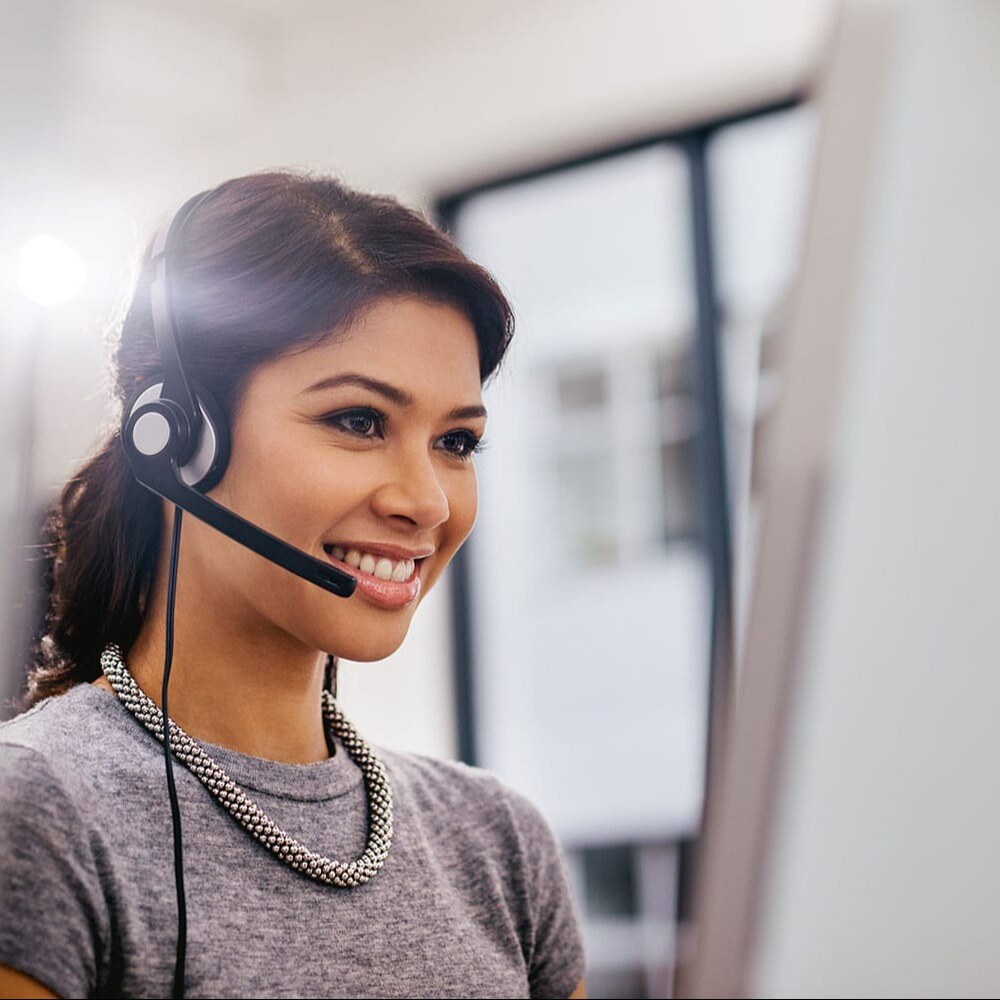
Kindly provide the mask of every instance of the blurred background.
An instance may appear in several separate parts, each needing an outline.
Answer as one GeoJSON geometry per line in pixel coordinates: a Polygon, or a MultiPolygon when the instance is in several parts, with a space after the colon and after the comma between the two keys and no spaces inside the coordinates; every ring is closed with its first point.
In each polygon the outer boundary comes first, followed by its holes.
{"type": "Polygon", "coordinates": [[[42,514],[74,466],[101,438],[108,415],[104,387],[106,336],[127,297],[140,245],[178,202],[226,178],[271,166],[312,167],[423,209],[498,277],[514,303],[518,327],[504,370],[485,393],[492,446],[477,459],[481,508],[475,532],[416,618],[405,645],[385,662],[342,666],[339,685],[353,723],[375,743],[485,766],[530,796],[546,814],[564,846],[585,929],[590,997],[670,997],[692,944],[692,890],[710,776],[731,705],[746,635],[767,470],[760,462],[783,385],[777,352],[800,267],[820,123],[816,89],[827,63],[837,8],[831,0],[628,0],[418,0],[414,2],[319,0],[7,0],[1,4],[0,331],[6,461],[0,516],[7,556],[3,598],[4,718],[23,681],[24,651],[39,620],[45,567],[29,557],[42,514]]]}

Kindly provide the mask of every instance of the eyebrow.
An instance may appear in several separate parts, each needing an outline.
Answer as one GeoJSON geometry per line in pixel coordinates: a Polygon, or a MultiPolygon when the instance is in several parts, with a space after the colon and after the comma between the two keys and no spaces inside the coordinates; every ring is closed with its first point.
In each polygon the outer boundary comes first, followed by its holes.
{"type": "MultiPolygon", "coordinates": [[[[349,372],[323,378],[300,393],[304,395],[341,386],[350,385],[363,387],[380,395],[401,408],[412,408],[415,404],[414,396],[402,389],[377,379],[357,373],[349,372]]],[[[466,419],[488,416],[485,408],[482,404],[456,407],[446,415],[446,419],[466,419]]]]}

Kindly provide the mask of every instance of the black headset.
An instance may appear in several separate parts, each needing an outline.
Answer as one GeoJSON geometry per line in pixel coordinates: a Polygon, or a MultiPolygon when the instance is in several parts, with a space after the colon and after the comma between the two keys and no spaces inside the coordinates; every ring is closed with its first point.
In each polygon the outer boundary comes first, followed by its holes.
{"type": "Polygon", "coordinates": [[[181,359],[175,316],[168,289],[168,260],[179,233],[196,207],[216,189],[211,189],[187,200],[158,232],[152,250],[151,263],[155,269],[150,288],[151,316],[164,373],[145,381],[128,409],[121,435],[128,460],[136,479],[145,487],[276,564],[338,596],[350,597],[355,590],[356,579],[328,562],[324,562],[292,546],[203,495],[220,482],[229,460],[230,437],[226,419],[209,394],[186,376],[181,359]]]}
{"type": "MultiPolygon", "coordinates": [[[[182,515],[187,512],[281,567],[337,596],[351,597],[358,583],[353,576],[294,547],[204,495],[221,480],[230,458],[230,434],[225,416],[206,390],[187,378],[182,363],[176,318],[169,294],[168,267],[171,251],[184,225],[196,208],[217,189],[213,188],[187,199],[158,231],[152,247],[150,263],[154,269],[150,287],[151,317],[163,372],[145,381],[125,410],[121,438],[132,473],[141,485],[175,505],[167,604],[166,641],[161,710],[163,733],[169,732],[167,691],[172,657],[175,595],[182,515]]],[[[180,818],[168,739],[163,742],[172,815],[178,916],[177,952],[172,996],[183,997],[186,950],[186,901],[183,882],[183,852],[180,818]]]]}

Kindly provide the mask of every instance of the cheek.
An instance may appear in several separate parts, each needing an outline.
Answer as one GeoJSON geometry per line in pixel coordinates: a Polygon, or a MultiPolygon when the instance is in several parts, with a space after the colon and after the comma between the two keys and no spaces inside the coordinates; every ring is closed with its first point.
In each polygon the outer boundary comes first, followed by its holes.
{"type": "Polygon", "coordinates": [[[302,446],[296,447],[286,442],[275,442],[269,450],[274,459],[269,461],[257,456],[252,469],[240,478],[239,495],[246,509],[257,510],[262,526],[271,525],[274,533],[293,541],[320,537],[363,498],[367,486],[356,463],[351,463],[350,456],[333,451],[302,446]]]}
{"type": "Polygon", "coordinates": [[[359,461],[359,456],[348,451],[304,449],[298,457],[285,463],[285,477],[287,481],[283,488],[284,493],[300,495],[329,515],[348,510],[378,486],[378,466],[359,461]]]}
{"type": "Polygon", "coordinates": [[[457,548],[470,534],[478,515],[478,483],[474,467],[468,474],[458,477],[448,490],[450,516],[446,528],[450,544],[457,548]]]}

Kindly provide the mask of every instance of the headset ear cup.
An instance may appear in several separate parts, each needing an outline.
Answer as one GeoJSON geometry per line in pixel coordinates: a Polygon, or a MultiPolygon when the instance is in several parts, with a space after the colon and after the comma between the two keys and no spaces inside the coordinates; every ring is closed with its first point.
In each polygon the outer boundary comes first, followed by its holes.
{"type": "MultiPolygon", "coordinates": [[[[199,439],[188,462],[178,469],[185,484],[204,494],[214,488],[222,478],[228,465],[230,454],[230,434],[228,424],[221,409],[210,394],[201,385],[189,378],[189,384],[199,405],[203,418],[199,439]]],[[[163,382],[162,374],[144,381],[126,409],[121,432],[124,441],[129,418],[141,404],[160,398],[163,382]]]]}
{"type": "Polygon", "coordinates": [[[204,417],[200,441],[191,461],[180,470],[185,482],[203,494],[207,493],[220,482],[227,468],[230,456],[231,440],[228,423],[221,409],[209,392],[198,383],[189,377],[190,384],[204,417]]]}

